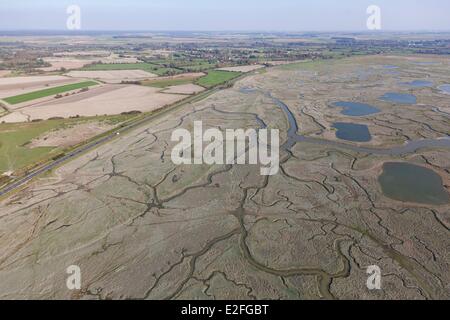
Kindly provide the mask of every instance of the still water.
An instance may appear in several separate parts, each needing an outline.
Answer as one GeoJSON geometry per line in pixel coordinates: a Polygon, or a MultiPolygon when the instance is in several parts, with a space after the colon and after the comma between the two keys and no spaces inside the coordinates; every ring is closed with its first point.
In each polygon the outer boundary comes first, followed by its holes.
{"type": "Polygon", "coordinates": [[[355,102],[351,102],[339,101],[340,102],[333,103],[332,106],[336,107],[340,107],[344,110],[340,113],[347,116],[364,116],[379,113],[380,111],[381,110],[373,106],[367,104],[355,102]]]}
{"type": "Polygon", "coordinates": [[[380,100],[398,104],[412,105],[417,103],[417,97],[411,94],[398,93],[390,92],[392,93],[387,93],[381,97],[380,96],[380,100]]]}
{"type": "Polygon", "coordinates": [[[372,140],[371,135],[367,126],[359,124],[347,123],[338,122],[333,124],[333,127],[337,129],[336,133],[336,137],[342,140],[357,142],[367,142],[372,140]]]}
{"type": "Polygon", "coordinates": [[[420,88],[431,87],[433,86],[433,82],[422,80],[415,80],[410,82],[406,82],[400,83],[403,85],[415,88],[420,88]]]}
{"type": "Polygon", "coordinates": [[[390,162],[384,164],[382,174],[379,178],[379,182],[385,195],[390,198],[398,201],[437,205],[442,205],[450,203],[450,196],[444,187],[442,179],[436,172],[424,167],[407,163],[390,162]]]}
{"type": "Polygon", "coordinates": [[[439,85],[439,90],[440,90],[444,93],[450,94],[450,84],[445,84],[440,86],[439,85]]]}

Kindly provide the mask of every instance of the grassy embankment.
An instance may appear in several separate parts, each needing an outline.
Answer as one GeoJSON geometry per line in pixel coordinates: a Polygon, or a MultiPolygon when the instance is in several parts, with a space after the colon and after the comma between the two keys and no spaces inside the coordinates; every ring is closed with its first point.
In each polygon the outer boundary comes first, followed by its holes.
{"type": "Polygon", "coordinates": [[[225,83],[228,81],[232,80],[242,75],[242,73],[216,70],[211,70],[213,71],[209,71],[207,75],[198,79],[196,83],[204,87],[209,88],[225,83]]]}

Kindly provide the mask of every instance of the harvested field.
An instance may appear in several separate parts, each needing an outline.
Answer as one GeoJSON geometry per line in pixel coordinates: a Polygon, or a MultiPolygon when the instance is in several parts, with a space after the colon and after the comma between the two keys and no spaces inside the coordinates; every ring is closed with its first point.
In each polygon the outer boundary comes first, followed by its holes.
{"type": "Polygon", "coordinates": [[[51,86],[69,84],[77,81],[69,77],[61,76],[31,76],[29,77],[18,77],[0,78],[0,99],[21,94],[27,93],[33,91],[47,88],[51,86]]]}
{"type": "Polygon", "coordinates": [[[125,85],[115,90],[105,90],[105,92],[99,94],[87,92],[80,100],[73,97],[62,98],[51,103],[44,103],[22,108],[11,113],[4,117],[0,118],[0,121],[10,122],[23,121],[30,121],[38,119],[49,119],[53,117],[61,117],[66,118],[78,116],[114,115],[124,112],[134,111],[149,112],[185,98],[181,95],[160,93],[160,89],[142,86],[129,85],[125,85]]]}
{"type": "Polygon", "coordinates": [[[120,57],[119,55],[115,54],[111,54],[111,55],[107,57],[100,60],[102,64],[127,64],[129,63],[134,64],[139,62],[139,60],[137,58],[133,57],[120,57]]]}
{"type": "Polygon", "coordinates": [[[40,69],[43,70],[52,71],[49,69],[54,68],[53,70],[58,70],[62,67],[69,69],[78,69],[83,67],[89,64],[100,62],[103,64],[122,64],[129,63],[134,64],[138,62],[138,59],[134,57],[121,57],[116,54],[103,53],[95,54],[95,52],[87,52],[87,54],[82,54],[82,52],[74,52],[74,55],[55,55],[54,57],[50,57],[44,58],[44,61],[51,63],[53,67],[45,68],[40,69]]]}
{"type": "Polygon", "coordinates": [[[110,55],[110,51],[96,50],[94,51],[78,51],[64,52],[60,52],[54,53],[55,58],[56,57],[75,57],[80,56],[91,57],[89,56],[96,57],[107,57],[110,55]]]}
{"type": "Polygon", "coordinates": [[[78,82],[80,80],[61,76],[40,76],[38,77],[22,77],[0,78],[0,99],[4,99],[10,97],[26,94],[36,91],[43,90],[58,86],[72,84],[78,82]]]}
{"type": "Polygon", "coordinates": [[[10,74],[12,72],[9,70],[0,70],[0,77],[4,77],[10,74]]]}
{"type": "Polygon", "coordinates": [[[115,83],[119,83],[122,81],[134,81],[157,77],[157,75],[141,70],[106,70],[104,71],[72,71],[67,74],[68,76],[76,78],[85,78],[98,79],[106,82],[115,83]]]}
{"type": "Polygon", "coordinates": [[[216,69],[217,70],[235,72],[240,72],[244,73],[253,71],[259,69],[264,68],[264,66],[262,65],[246,65],[248,66],[244,66],[228,67],[216,69]]]}
{"type": "Polygon", "coordinates": [[[3,123],[14,123],[27,122],[29,117],[23,114],[19,112],[21,111],[15,111],[13,112],[8,114],[0,118],[0,122],[3,123]]]}
{"type": "Polygon", "coordinates": [[[161,65],[150,63],[102,63],[100,64],[95,64],[84,67],[83,70],[88,71],[101,71],[122,70],[120,71],[129,70],[140,70],[159,75],[160,76],[164,76],[171,73],[174,74],[183,72],[179,69],[165,67],[161,65]]]}
{"type": "Polygon", "coordinates": [[[0,79],[0,90],[4,90],[6,88],[10,88],[14,86],[18,86],[23,87],[27,85],[34,84],[32,85],[41,84],[49,84],[63,80],[71,80],[64,76],[22,76],[20,77],[12,77],[0,79]]]}
{"type": "Polygon", "coordinates": [[[206,89],[202,87],[194,84],[184,84],[180,85],[177,85],[168,87],[161,92],[172,94],[183,94],[188,95],[195,94],[201,92],[205,90],[206,89]]]}
{"type": "Polygon", "coordinates": [[[75,95],[64,96],[63,98],[44,101],[32,105],[34,106],[41,106],[58,105],[62,103],[77,102],[106,93],[120,89],[126,87],[126,85],[115,85],[109,84],[107,85],[102,85],[94,87],[89,90],[85,92],[81,92],[75,95]]]}
{"type": "Polygon", "coordinates": [[[71,58],[62,58],[52,57],[42,59],[46,62],[51,64],[51,67],[46,67],[38,69],[46,72],[57,71],[63,69],[63,68],[67,70],[77,69],[81,68],[90,63],[94,62],[94,60],[81,59],[71,58]]]}
{"type": "Polygon", "coordinates": [[[88,97],[91,97],[101,93],[111,91],[119,88],[118,85],[108,85],[100,84],[95,86],[84,89],[80,89],[68,91],[57,95],[52,95],[36,99],[29,101],[7,106],[9,111],[19,111],[24,108],[45,105],[59,104],[63,101],[78,101],[88,97]]]}
{"type": "Polygon", "coordinates": [[[62,147],[64,148],[73,146],[92,138],[115,127],[113,125],[100,122],[88,122],[86,123],[81,123],[67,128],[57,129],[46,133],[32,140],[28,146],[29,148],[46,147],[62,147]]]}
{"type": "Polygon", "coordinates": [[[12,105],[21,103],[42,98],[62,93],[79,89],[87,88],[91,86],[97,85],[97,83],[93,81],[85,81],[82,82],[55,87],[27,93],[15,96],[8,97],[3,99],[3,100],[12,105]]]}
{"type": "Polygon", "coordinates": [[[191,83],[197,79],[203,76],[205,76],[205,73],[200,72],[198,73],[188,73],[165,77],[159,77],[156,79],[149,80],[143,81],[140,83],[143,85],[155,87],[164,88],[170,86],[178,85],[187,84],[191,83]]]}

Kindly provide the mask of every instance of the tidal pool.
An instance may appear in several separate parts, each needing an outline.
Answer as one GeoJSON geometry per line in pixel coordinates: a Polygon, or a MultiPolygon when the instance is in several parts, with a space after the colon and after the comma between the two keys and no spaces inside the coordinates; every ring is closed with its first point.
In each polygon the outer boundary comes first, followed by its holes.
{"type": "Polygon", "coordinates": [[[380,100],[398,104],[412,105],[417,103],[417,97],[411,94],[398,93],[390,92],[392,93],[387,93],[384,95],[380,97],[380,100]]]}
{"type": "Polygon", "coordinates": [[[410,202],[435,205],[444,205],[450,203],[450,195],[444,187],[442,178],[434,171],[424,167],[407,163],[390,162],[383,165],[383,173],[380,175],[379,180],[383,193],[388,197],[395,200],[406,202],[410,202]]]}
{"type": "Polygon", "coordinates": [[[357,142],[366,142],[371,141],[371,135],[367,126],[365,125],[349,123],[344,123],[338,122],[333,124],[333,127],[338,130],[336,132],[336,137],[342,140],[357,142]]]}
{"type": "Polygon", "coordinates": [[[344,110],[340,113],[347,116],[364,116],[379,113],[380,111],[381,110],[373,106],[367,104],[355,102],[350,102],[338,101],[340,102],[333,103],[332,106],[336,107],[340,107],[344,110]]]}
{"type": "Polygon", "coordinates": [[[410,82],[406,82],[400,83],[403,85],[415,88],[420,88],[431,87],[433,86],[433,82],[422,80],[415,80],[410,82]]]}
{"type": "Polygon", "coordinates": [[[440,91],[441,90],[444,93],[450,94],[450,84],[446,84],[442,85],[438,87],[440,91]]]}

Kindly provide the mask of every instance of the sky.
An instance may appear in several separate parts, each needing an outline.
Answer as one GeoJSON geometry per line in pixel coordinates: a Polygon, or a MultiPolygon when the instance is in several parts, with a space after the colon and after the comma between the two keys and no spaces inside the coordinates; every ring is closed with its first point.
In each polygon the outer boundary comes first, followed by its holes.
{"type": "Polygon", "coordinates": [[[381,9],[381,24],[383,31],[450,31],[450,0],[444,0],[69,0],[0,0],[0,30],[64,30],[69,16],[66,12],[67,6],[75,4],[81,8],[81,30],[102,30],[200,31],[366,31],[366,22],[369,15],[365,12],[369,5],[378,5],[381,9]]]}

